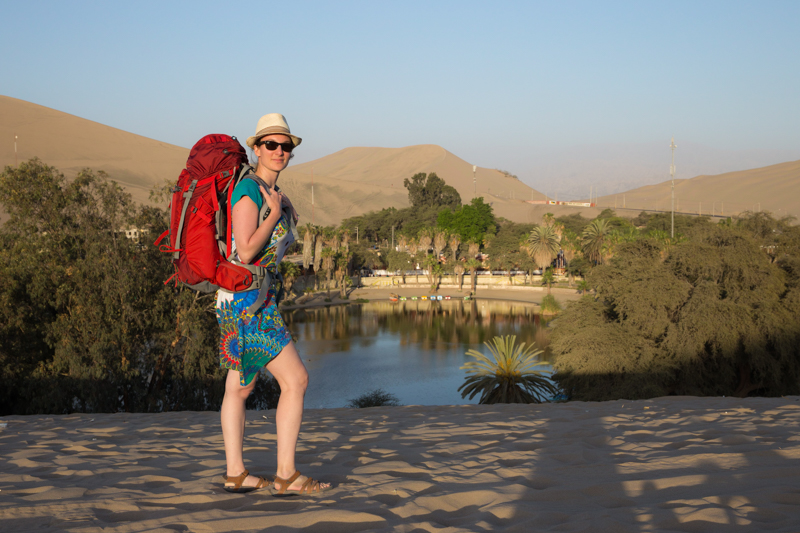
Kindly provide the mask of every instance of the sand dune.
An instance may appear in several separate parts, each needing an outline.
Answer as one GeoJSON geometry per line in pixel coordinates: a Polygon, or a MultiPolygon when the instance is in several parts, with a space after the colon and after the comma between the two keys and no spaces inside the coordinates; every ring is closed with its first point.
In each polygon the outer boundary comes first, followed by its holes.
{"type": "MultiPolygon", "coordinates": [[[[309,532],[396,531],[605,531],[612,532],[689,531],[693,532],[752,531],[796,532],[800,513],[800,444],[800,404],[797,398],[713,398],[671,397],[652,400],[540,405],[454,406],[315,410],[306,413],[298,456],[298,469],[336,485],[321,499],[276,499],[264,491],[238,496],[220,490],[224,463],[218,413],[108,414],[54,416],[4,417],[0,437],[0,518],[4,532],[41,531],[104,532],[169,531],[284,531],[302,528],[309,532]]],[[[249,413],[244,455],[252,472],[267,476],[275,467],[274,411],[249,413]]]]}
{"type": "MultiPolygon", "coordinates": [[[[419,172],[434,172],[457,190],[466,204],[477,194],[493,205],[496,214],[517,222],[538,223],[545,212],[552,212],[558,216],[579,212],[589,219],[595,217],[602,209],[536,205],[529,204],[525,200],[543,200],[546,196],[521,182],[494,169],[478,168],[473,177],[472,164],[435,145],[420,145],[401,148],[352,147],[306,163],[290,166],[281,177],[281,185],[291,197],[302,217],[301,223],[312,222],[322,225],[339,224],[342,219],[389,207],[408,206],[407,192],[402,181],[419,172]],[[312,175],[314,184],[314,206],[311,197],[312,175]]],[[[152,186],[176,179],[186,160],[188,149],[157,141],[14,98],[0,96],[0,139],[0,165],[14,165],[14,135],[19,135],[17,160],[23,161],[36,156],[71,177],[84,167],[105,171],[129,191],[137,202],[147,202],[152,186]]],[[[733,214],[752,209],[768,210],[778,215],[791,214],[800,217],[800,160],[762,168],[675,181],[678,211],[733,214]]],[[[599,198],[600,207],[615,207],[623,214],[633,214],[642,209],[669,210],[670,182],[666,182],[599,198]],[[622,206],[631,210],[623,213],[622,206]]]]}
{"type": "MultiPolygon", "coordinates": [[[[800,160],[753,169],[714,175],[705,175],[683,180],[675,180],[676,211],[683,212],[734,216],[741,212],[758,210],[769,211],[777,216],[792,215],[800,218],[800,160]]],[[[658,184],[642,187],[626,192],[599,198],[599,204],[604,207],[638,209],[671,210],[671,181],[666,181],[658,184]]]]}
{"type": "MultiPolygon", "coordinates": [[[[435,172],[449,184],[457,189],[466,203],[474,196],[474,189],[495,207],[495,213],[520,222],[539,221],[542,214],[532,215],[537,209],[521,200],[545,197],[523,183],[492,169],[477,168],[477,187],[473,186],[472,165],[438,146],[423,145],[403,148],[349,148],[313,161],[287,168],[279,182],[292,199],[304,220],[323,225],[338,224],[345,218],[388,207],[404,207],[409,204],[403,180],[419,172],[435,172]],[[314,207],[311,200],[312,172],[314,184],[314,207]]],[[[23,161],[36,156],[71,177],[86,167],[105,171],[131,193],[137,202],[147,203],[152,186],[176,179],[188,156],[188,149],[153,140],[35,104],[0,95],[0,138],[6,139],[0,146],[0,165],[14,165],[14,136],[19,135],[17,161],[23,161]]]]}
{"type": "Polygon", "coordinates": [[[25,161],[33,157],[38,157],[47,164],[56,167],[68,177],[74,177],[81,169],[88,168],[107,171],[109,176],[128,190],[136,201],[142,203],[148,202],[151,188],[168,180],[176,180],[186,161],[188,149],[150,139],[45,107],[5,96],[0,96],[0,114],[3,118],[0,124],[0,166],[13,165],[15,160],[13,136],[17,135],[17,157],[19,161],[25,161]]]}
{"type": "Polygon", "coordinates": [[[507,176],[495,169],[478,168],[473,176],[473,165],[437,145],[419,145],[401,148],[354,147],[346,149],[313,161],[290,167],[281,175],[282,185],[308,221],[311,210],[311,191],[312,173],[314,184],[314,222],[318,224],[335,224],[345,218],[388,207],[405,207],[409,205],[407,191],[402,182],[419,172],[434,173],[458,191],[464,203],[468,203],[476,194],[492,204],[496,214],[518,222],[538,222],[541,218],[535,207],[525,202],[528,198],[544,199],[543,195],[516,179],[507,176]]]}

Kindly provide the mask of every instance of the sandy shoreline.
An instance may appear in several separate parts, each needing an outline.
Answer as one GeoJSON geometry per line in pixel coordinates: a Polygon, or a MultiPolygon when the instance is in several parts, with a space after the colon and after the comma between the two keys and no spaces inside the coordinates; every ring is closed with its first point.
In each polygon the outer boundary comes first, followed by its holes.
{"type": "MultiPolygon", "coordinates": [[[[264,492],[236,496],[220,490],[224,459],[217,412],[3,417],[0,432],[0,514],[3,531],[135,532],[140,531],[284,531],[300,527],[308,531],[633,531],[799,531],[800,519],[800,398],[709,398],[673,397],[651,400],[537,405],[456,406],[307,410],[297,462],[303,472],[337,485],[321,499],[277,499],[264,492]]],[[[274,472],[274,411],[249,412],[244,454],[251,472],[264,475],[274,472]]]]}
{"type": "MultiPolygon", "coordinates": [[[[320,291],[312,295],[294,299],[295,305],[282,305],[281,309],[289,310],[293,309],[352,303],[359,299],[373,300],[389,300],[390,294],[394,293],[404,297],[430,295],[428,288],[374,288],[370,287],[353,289],[349,292],[347,300],[343,300],[338,297],[339,291],[331,289],[330,302],[326,302],[327,291],[320,291]]],[[[543,290],[505,290],[501,288],[484,289],[480,288],[476,293],[475,300],[502,300],[539,305],[547,292],[543,290]]],[[[552,294],[563,307],[567,302],[579,299],[581,295],[576,289],[552,288],[552,294]]],[[[444,296],[449,295],[457,301],[470,293],[468,288],[460,292],[453,289],[440,289],[436,294],[444,296]]]]}

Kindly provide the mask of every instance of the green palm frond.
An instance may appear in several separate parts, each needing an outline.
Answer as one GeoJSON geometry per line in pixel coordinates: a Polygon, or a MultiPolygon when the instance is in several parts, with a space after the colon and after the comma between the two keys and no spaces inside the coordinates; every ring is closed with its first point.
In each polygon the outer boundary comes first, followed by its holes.
{"type": "Polygon", "coordinates": [[[555,395],[558,391],[548,379],[545,371],[535,369],[546,364],[537,359],[543,352],[535,348],[535,344],[527,345],[523,343],[516,345],[516,335],[495,337],[484,343],[491,353],[491,358],[473,348],[465,353],[475,359],[464,364],[461,368],[468,374],[459,390],[463,397],[471,399],[481,392],[480,403],[484,404],[503,403],[541,403],[544,397],[555,395]]]}

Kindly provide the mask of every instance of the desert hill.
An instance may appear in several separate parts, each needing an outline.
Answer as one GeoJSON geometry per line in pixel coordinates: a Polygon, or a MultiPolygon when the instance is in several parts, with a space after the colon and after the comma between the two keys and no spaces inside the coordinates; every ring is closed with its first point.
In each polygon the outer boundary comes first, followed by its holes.
{"type": "MultiPolygon", "coordinates": [[[[49,165],[56,167],[68,177],[73,177],[84,168],[103,170],[130,192],[136,201],[146,203],[152,187],[177,178],[188,156],[188,149],[154,140],[15,98],[0,95],[0,140],[0,167],[15,164],[14,136],[18,135],[16,160],[24,161],[36,156],[49,165]]],[[[418,172],[435,172],[450,185],[457,189],[466,204],[473,196],[473,166],[439,146],[422,145],[402,148],[349,148],[310,162],[291,166],[281,175],[280,186],[289,194],[305,222],[310,221],[322,225],[337,224],[344,218],[388,207],[404,207],[408,205],[407,193],[402,181],[418,172]],[[312,173],[314,184],[314,204],[312,210],[311,193],[312,173]]],[[[477,168],[477,193],[492,203],[497,214],[518,222],[538,222],[547,208],[526,203],[526,199],[544,199],[543,195],[514,178],[492,169],[477,168]]]]}
{"type": "Polygon", "coordinates": [[[163,183],[165,179],[176,179],[185,164],[188,153],[188,149],[144,137],[25,101],[0,95],[0,166],[15,165],[14,136],[17,135],[17,159],[21,162],[37,156],[47,164],[55,167],[68,177],[73,177],[82,169],[104,170],[130,193],[137,202],[147,203],[151,189],[154,185],[163,183]]]}
{"type": "MultiPolygon", "coordinates": [[[[800,218],[800,160],[763,167],[714,175],[702,175],[689,179],[675,180],[675,212],[709,215],[733,215],[750,210],[770,211],[776,216],[792,215],[800,218]]],[[[669,211],[671,206],[671,180],[661,183],[637,188],[620,194],[598,197],[598,204],[602,207],[616,207],[621,212],[623,207],[629,210],[658,210],[669,211]]]]}
{"type": "Polygon", "coordinates": [[[403,181],[419,172],[435,173],[460,193],[463,202],[467,203],[477,194],[493,205],[496,214],[518,222],[539,222],[544,211],[537,213],[545,206],[534,206],[524,201],[530,199],[544,199],[543,195],[516,179],[493,169],[477,168],[473,178],[473,165],[437,145],[418,145],[401,148],[354,147],[305,163],[289,167],[281,176],[281,187],[289,194],[305,221],[311,221],[312,216],[315,224],[334,224],[345,218],[388,207],[405,207],[409,205],[403,181]],[[312,176],[314,184],[314,206],[310,205],[312,176]]]}

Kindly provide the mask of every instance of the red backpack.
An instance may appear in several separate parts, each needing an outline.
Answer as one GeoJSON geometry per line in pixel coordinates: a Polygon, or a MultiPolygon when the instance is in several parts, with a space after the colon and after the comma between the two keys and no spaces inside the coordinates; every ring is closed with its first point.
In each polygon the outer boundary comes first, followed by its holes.
{"type": "MultiPolygon", "coordinates": [[[[192,148],[185,168],[181,172],[170,203],[170,227],[155,242],[156,247],[169,234],[169,244],[160,245],[161,252],[172,252],[175,273],[166,283],[174,277],[191,289],[201,292],[213,292],[220,288],[234,292],[261,288],[259,297],[250,314],[254,313],[265,299],[269,286],[275,282],[277,274],[259,266],[244,264],[234,260],[231,250],[231,197],[234,187],[245,177],[255,180],[266,187],[265,183],[255,175],[247,160],[247,154],[236,138],[222,134],[211,134],[200,139],[192,148]]],[[[266,201],[258,218],[260,223],[266,217],[266,201]]]]}

